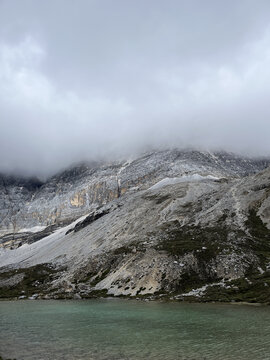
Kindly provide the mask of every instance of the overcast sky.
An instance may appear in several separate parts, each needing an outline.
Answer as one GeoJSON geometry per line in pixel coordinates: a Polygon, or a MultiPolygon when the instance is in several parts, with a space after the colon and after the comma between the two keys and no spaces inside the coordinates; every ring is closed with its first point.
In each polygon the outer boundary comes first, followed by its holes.
{"type": "Polygon", "coordinates": [[[208,149],[221,149],[258,155],[270,155],[270,0],[264,0],[193,0],[75,0],[0,0],[0,171],[22,171],[27,174],[48,175],[76,161],[127,156],[150,148],[181,147],[193,146],[208,149]]]}

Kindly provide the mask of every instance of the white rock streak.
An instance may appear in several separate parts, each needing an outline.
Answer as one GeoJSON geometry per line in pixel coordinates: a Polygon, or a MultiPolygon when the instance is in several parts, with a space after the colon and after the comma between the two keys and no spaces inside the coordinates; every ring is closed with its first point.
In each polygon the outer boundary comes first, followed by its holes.
{"type": "Polygon", "coordinates": [[[205,176],[202,176],[198,174],[194,174],[190,175],[170,178],[167,177],[163,179],[154,185],[149,188],[149,190],[155,190],[163,187],[168,185],[172,185],[183,182],[191,181],[195,181],[214,180],[219,180],[220,178],[209,175],[205,176]]]}

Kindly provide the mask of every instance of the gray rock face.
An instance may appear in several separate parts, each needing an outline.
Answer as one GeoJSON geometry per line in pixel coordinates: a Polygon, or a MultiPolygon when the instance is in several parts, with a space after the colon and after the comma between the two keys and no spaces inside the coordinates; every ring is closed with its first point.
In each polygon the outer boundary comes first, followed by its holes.
{"type": "Polygon", "coordinates": [[[27,204],[23,204],[17,215],[17,222],[23,227],[47,225],[51,219],[49,209],[56,209],[59,213],[54,219],[54,224],[63,221],[73,221],[67,225],[52,228],[50,234],[37,241],[30,240],[28,234],[20,245],[11,250],[9,245],[0,248],[0,282],[8,285],[10,279],[17,279],[16,287],[0,286],[0,296],[20,296],[22,290],[28,296],[38,293],[40,297],[90,297],[104,295],[149,296],[206,301],[213,300],[270,302],[270,168],[263,169],[269,162],[243,159],[230,154],[215,154],[177,150],[152,153],[132,161],[90,168],[83,166],[68,171],[54,177],[34,191],[27,204]],[[34,210],[38,215],[39,222],[31,221],[34,210]]]}
{"type": "Polygon", "coordinates": [[[146,154],[136,159],[110,164],[85,164],[72,168],[54,176],[44,183],[34,179],[22,179],[1,175],[0,180],[0,234],[16,233],[22,230],[36,231],[49,226],[66,224],[87,213],[121,196],[127,192],[132,192],[144,189],[167,177],[177,177],[190,174],[211,175],[219,177],[239,177],[259,171],[270,164],[269,160],[258,160],[243,158],[232,154],[203,152],[188,150],[184,151],[176,150],[168,150],[146,154]]]}

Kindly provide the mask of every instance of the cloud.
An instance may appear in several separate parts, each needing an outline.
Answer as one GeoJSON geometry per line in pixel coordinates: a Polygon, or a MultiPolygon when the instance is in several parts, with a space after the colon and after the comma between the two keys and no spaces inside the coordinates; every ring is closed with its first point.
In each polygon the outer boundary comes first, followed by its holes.
{"type": "Polygon", "coordinates": [[[15,7],[11,8],[8,1],[0,2],[0,87],[0,171],[15,171],[46,176],[76,161],[107,158],[125,157],[149,148],[180,147],[193,146],[208,149],[222,149],[258,155],[270,155],[269,135],[270,131],[269,111],[270,79],[270,24],[266,14],[270,7],[267,2],[261,1],[259,7],[250,1],[221,3],[213,1],[192,1],[188,3],[170,1],[166,7],[162,1],[137,2],[105,1],[102,7],[98,1],[79,1],[79,6],[73,2],[60,0],[38,4],[34,1],[25,1],[23,8],[20,1],[14,1],[15,7]]]}

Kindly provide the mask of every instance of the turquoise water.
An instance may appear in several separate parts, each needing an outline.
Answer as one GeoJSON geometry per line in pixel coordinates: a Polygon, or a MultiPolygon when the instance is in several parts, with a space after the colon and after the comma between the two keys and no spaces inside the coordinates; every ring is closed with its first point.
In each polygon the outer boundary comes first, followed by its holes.
{"type": "Polygon", "coordinates": [[[19,359],[32,360],[44,359],[48,360],[79,359],[111,360],[130,359],[164,359],[173,360],[178,359],[193,360],[212,359],[216,360],[239,359],[247,360],[270,359],[270,307],[260,307],[231,305],[142,302],[119,300],[56,301],[0,301],[0,355],[19,359]]]}

